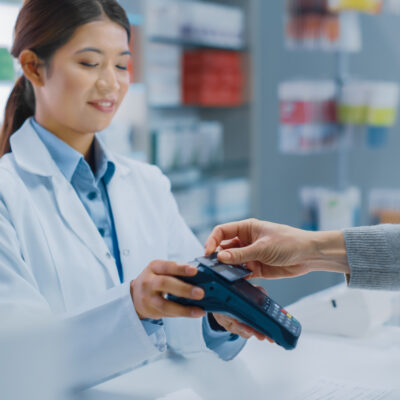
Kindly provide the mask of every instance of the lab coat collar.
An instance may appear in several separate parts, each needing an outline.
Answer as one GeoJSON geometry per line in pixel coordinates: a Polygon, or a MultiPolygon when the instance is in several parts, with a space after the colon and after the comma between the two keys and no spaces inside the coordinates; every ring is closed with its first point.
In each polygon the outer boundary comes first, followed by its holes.
{"type": "MultiPolygon", "coordinates": [[[[11,136],[10,141],[11,150],[19,167],[33,174],[45,177],[49,177],[53,176],[58,177],[62,176],[64,178],[56,163],[52,158],[48,150],[32,126],[29,118],[24,123],[20,129],[11,136]]],[[[118,162],[113,154],[101,143],[102,149],[104,152],[104,156],[116,165],[115,175],[125,176],[130,173],[130,169],[118,162]]],[[[97,140],[101,141],[97,136],[97,140]]]]}

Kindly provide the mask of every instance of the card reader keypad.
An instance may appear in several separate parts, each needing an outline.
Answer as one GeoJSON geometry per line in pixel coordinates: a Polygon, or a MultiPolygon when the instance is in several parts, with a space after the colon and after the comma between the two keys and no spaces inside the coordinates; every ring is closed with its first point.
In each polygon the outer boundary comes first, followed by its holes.
{"type": "Polygon", "coordinates": [[[292,334],[297,335],[299,329],[299,325],[295,319],[284,309],[278,304],[273,301],[268,297],[267,298],[263,308],[267,313],[267,314],[275,320],[282,326],[289,330],[292,334]]]}

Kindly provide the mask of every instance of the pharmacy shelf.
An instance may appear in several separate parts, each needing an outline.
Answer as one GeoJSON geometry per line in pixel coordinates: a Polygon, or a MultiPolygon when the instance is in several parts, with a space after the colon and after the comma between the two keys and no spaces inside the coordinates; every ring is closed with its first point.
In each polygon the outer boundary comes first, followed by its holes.
{"type": "Polygon", "coordinates": [[[233,221],[234,220],[244,220],[250,218],[250,214],[241,214],[243,215],[238,215],[233,218],[226,219],[222,219],[218,220],[218,219],[214,220],[209,223],[204,223],[206,224],[200,225],[190,226],[190,228],[195,234],[198,233],[205,231],[211,230],[210,228],[214,227],[218,225],[229,223],[233,221]]]}
{"type": "Polygon", "coordinates": [[[188,39],[171,38],[159,36],[151,36],[147,39],[151,42],[161,43],[165,44],[176,45],[184,47],[205,48],[214,49],[218,49],[236,51],[248,51],[249,47],[245,45],[241,46],[237,46],[221,45],[217,43],[214,43],[195,41],[188,39]]]}
{"type": "MultiPolygon", "coordinates": [[[[155,160],[154,133],[162,130],[163,124],[175,120],[193,120],[195,124],[212,121],[223,127],[224,137],[222,149],[224,156],[223,162],[205,167],[193,166],[162,170],[171,181],[172,189],[178,199],[200,199],[193,194],[217,184],[217,190],[221,190],[219,184],[235,185],[237,178],[240,186],[242,180],[249,182],[251,168],[250,141],[252,104],[247,95],[248,91],[246,87],[244,102],[236,106],[217,106],[185,105],[170,100],[172,92],[165,88],[170,104],[157,103],[152,103],[152,84],[159,78],[158,71],[165,72],[162,68],[167,68],[176,64],[176,55],[168,53],[171,58],[166,58],[166,64],[162,64],[164,48],[171,52],[192,49],[207,50],[224,50],[243,53],[245,82],[250,81],[249,65],[252,55],[250,43],[246,36],[243,40],[244,46],[227,46],[194,40],[190,40],[153,34],[150,28],[152,17],[149,13],[151,6],[149,0],[119,0],[129,14],[143,15],[143,18],[138,18],[136,40],[139,40],[137,55],[139,73],[136,78],[144,84],[144,111],[145,117],[141,138],[135,141],[135,149],[147,155],[147,161],[155,160]]],[[[216,216],[211,220],[205,217],[203,222],[198,213],[196,219],[199,223],[191,224],[190,215],[186,216],[182,211],[185,207],[189,215],[193,210],[191,200],[183,201],[181,211],[190,226],[196,234],[203,235],[218,223],[229,222],[216,216]]],[[[246,0],[208,0],[204,2],[238,7],[243,10],[246,26],[250,26],[250,3],[246,0]]],[[[250,216],[250,210],[246,206],[243,211],[236,214],[244,218],[250,216]]],[[[204,200],[203,205],[199,205],[198,212],[203,207],[208,207],[208,202],[204,200]]],[[[247,193],[246,187],[241,193],[247,193]]]]}
{"type": "Polygon", "coordinates": [[[210,182],[211,179],[226,179],[248,177],[250,169],[250,164],[248,160],[235,160],[209,166],[204,168],[195,166],[193,167],[179,168],[163,171],[167,175],[171,182],[174,191],[185,190],[191,186],[200,185],[210,182]]]}
{"type": "Polygon", "coordinates": [[[185,109],[190,111],[190,109],[195,110],[211,111],[220,110],[230,112],[240,109],[246,108],[248,109],[251,105],[247,102],[236,106],[209,106],[199,105],[183,104],[167,105],[153,104],[149,103],[148,106],[155,110],[159,110],[166,111],[170,110],[172,111],[185,109]]]}

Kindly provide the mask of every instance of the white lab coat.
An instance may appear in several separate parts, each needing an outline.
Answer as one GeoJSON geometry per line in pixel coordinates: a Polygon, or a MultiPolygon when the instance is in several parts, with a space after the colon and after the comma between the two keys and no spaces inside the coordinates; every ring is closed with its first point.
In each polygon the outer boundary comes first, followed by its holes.
{"type": "MultiPolygon", "coordinates": [[[[188,261],[202,254],[203,250],[180,216],[170,190],[169,182],[156,167],[114,155],[108,155],[116,164],[116,171],[108,187],[108,192],[114,216],[126,284],[120,285],[115,262],[102,238],[71,185],[63,176],[29,122],[28,120],[11,138],[12,153],[5,155],[0,161],[0,311],[53,312],[68,322],[71,341],[68,345],[80,356],[74,371],[77,381],[85,385],[95,383],[122,371],[129,369],[159,354],[146,332],[134,309],[129,292],[129,283],[154,259],[188,261]]],[[[207,350],[202,333],[201,319],[172,318],[164,320],[167,343],[176,351],[184,354],[207,350]]]]}

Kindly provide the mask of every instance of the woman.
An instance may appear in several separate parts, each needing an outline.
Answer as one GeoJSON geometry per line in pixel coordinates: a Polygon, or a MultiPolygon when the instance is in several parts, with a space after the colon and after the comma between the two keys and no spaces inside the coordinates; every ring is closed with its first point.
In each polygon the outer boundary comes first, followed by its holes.
{"type": "Polygon", "coordinates": [[[128,90],[129,24],[125,13],[115,0],[26,0],[17,20],[12,54],[19,59],[24,74],[17,82],[7,104],[0,145],[3,156],[0,162],[0,310],[56,313],[68,322],[73,347],[80,357],[75,372],[81,383],[90,384],[142,363],[165,349],[166,344],[181,353],[191,353],[210,348],[226,360],[235,356],[245,344],[243,339],[224,331],[223,326],[229,327],[231,331],[249,337],[253,332],[232,320],[219,316],[205,316],[201,309],[181,306],[164,298],[165,293],[196,299],[203,298],[204,292],[174,277],[196,275],[196,268],[166,260],[179,260],[186,262],[204,253],[201,247],[180,216],[170,191],[169,182],[157,168],[108,153],[94,133],[106,129],[128,90]]]}

